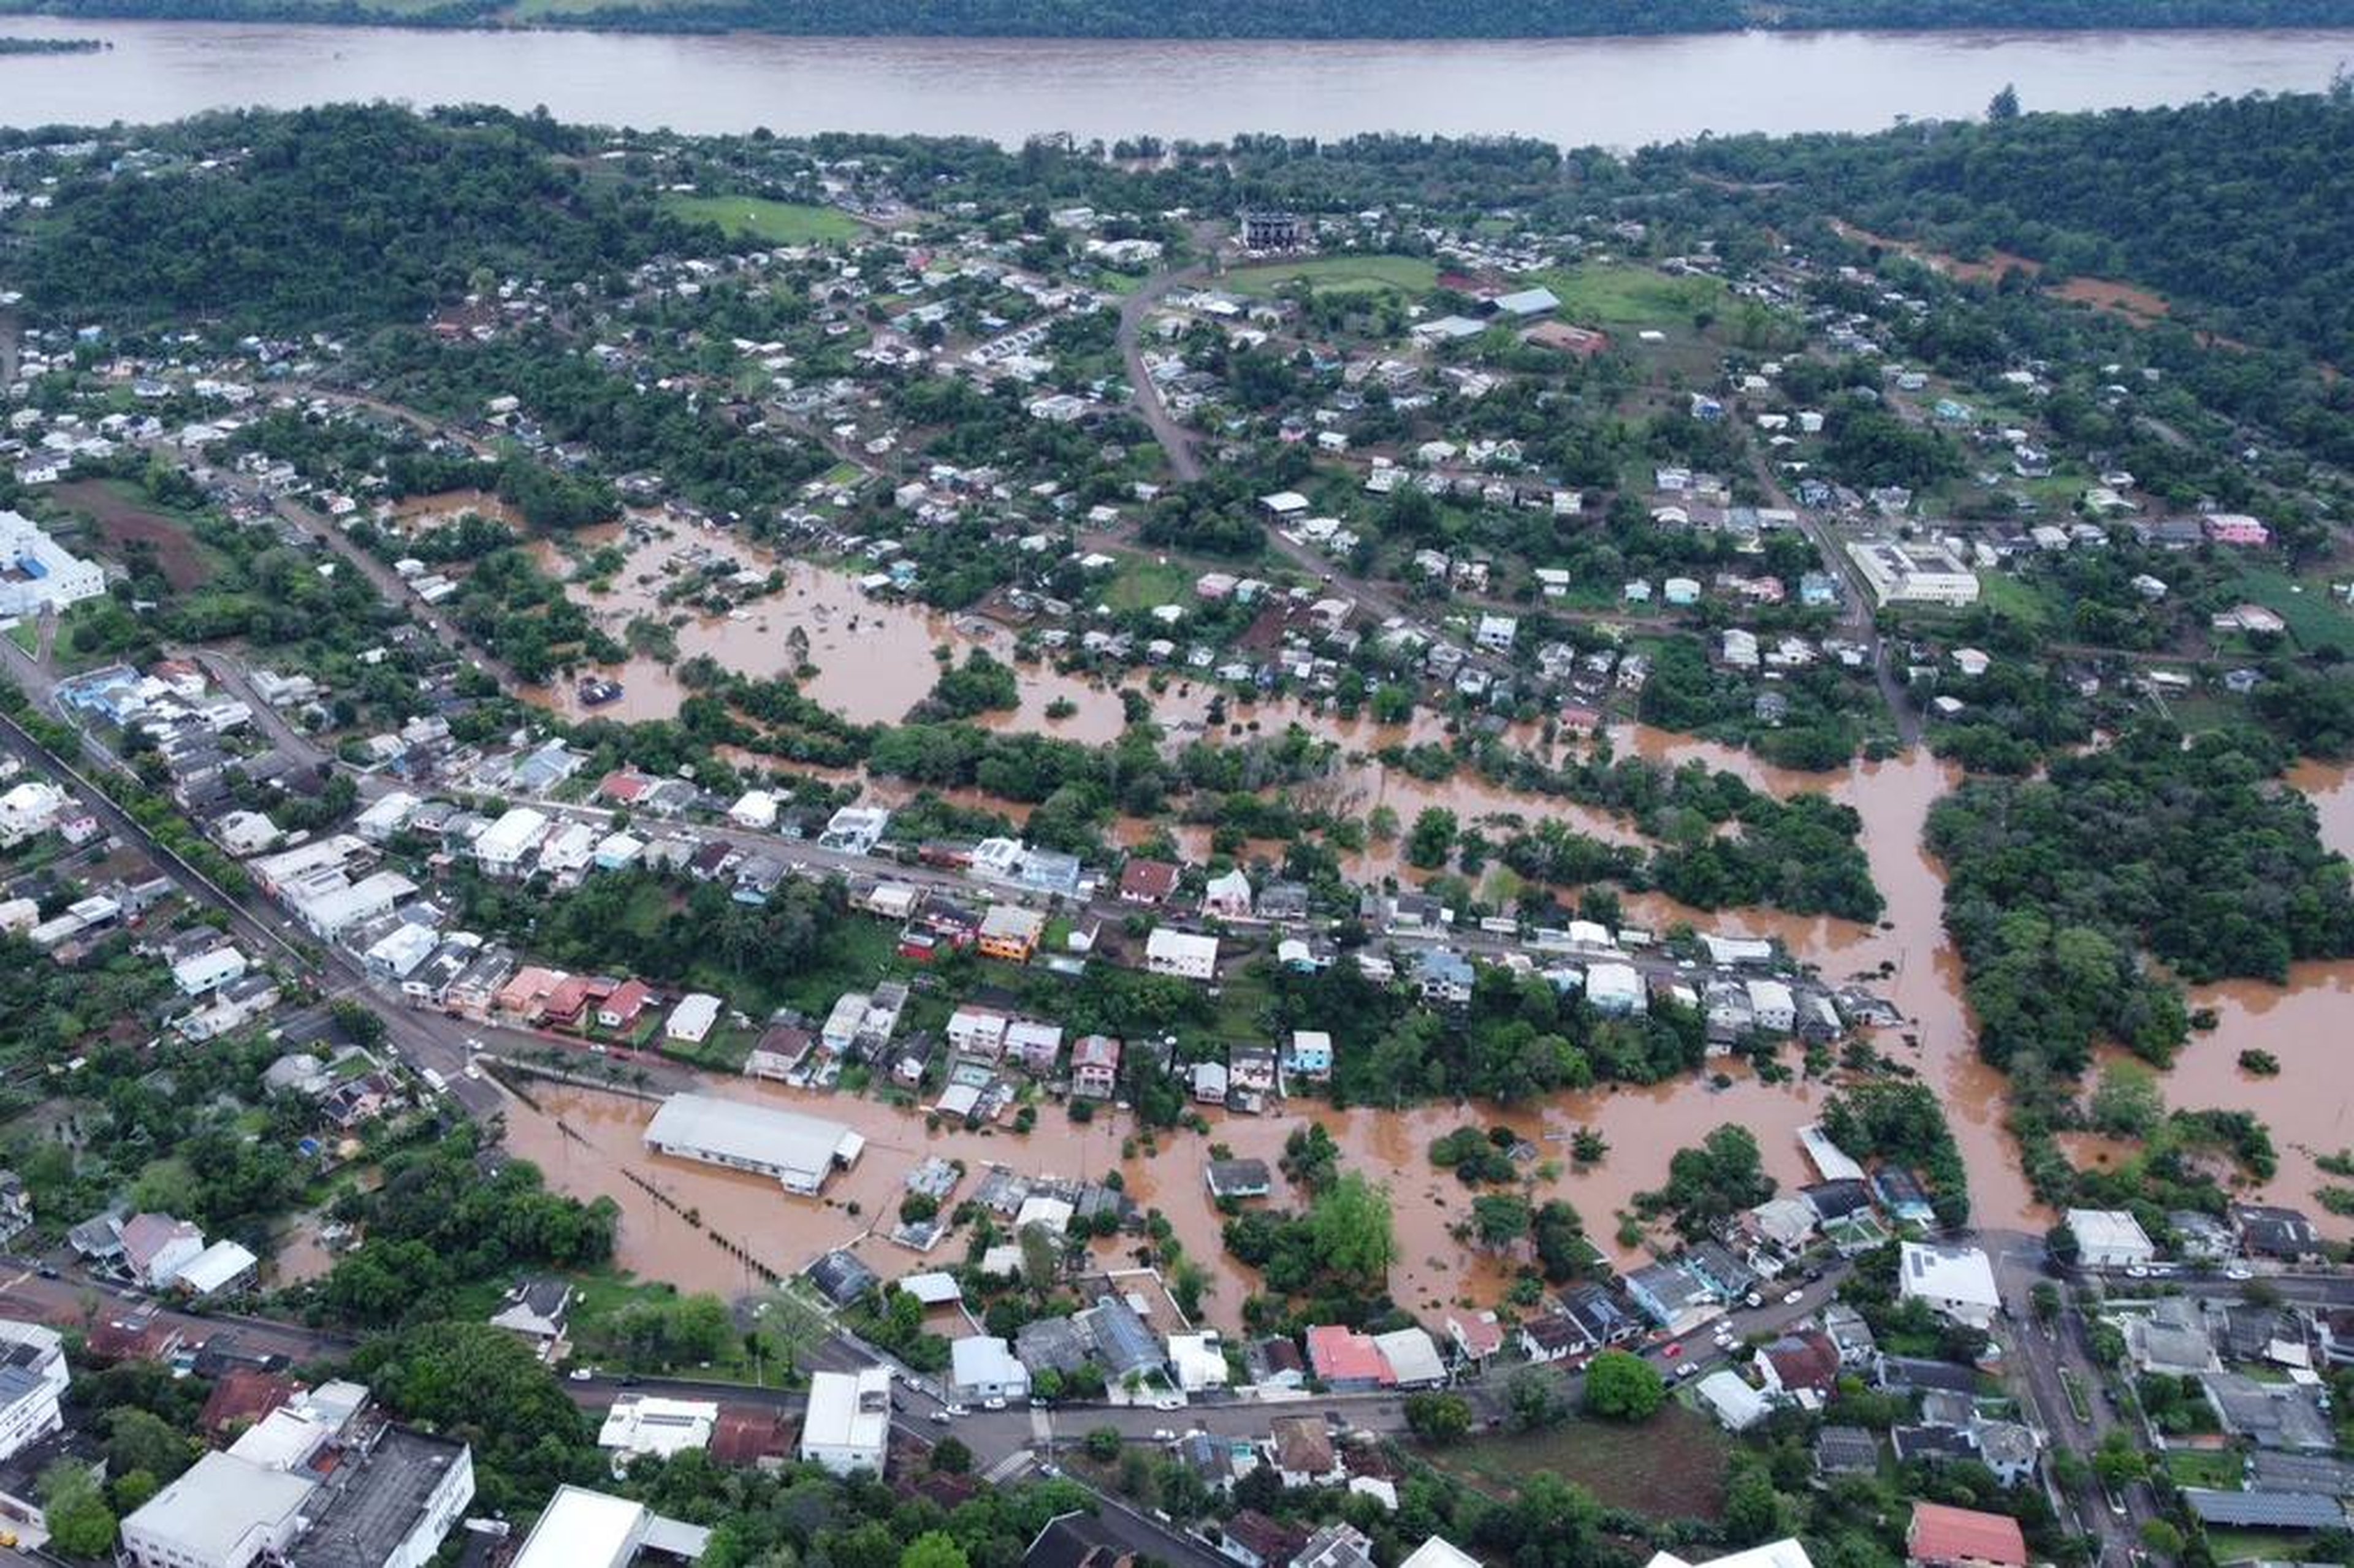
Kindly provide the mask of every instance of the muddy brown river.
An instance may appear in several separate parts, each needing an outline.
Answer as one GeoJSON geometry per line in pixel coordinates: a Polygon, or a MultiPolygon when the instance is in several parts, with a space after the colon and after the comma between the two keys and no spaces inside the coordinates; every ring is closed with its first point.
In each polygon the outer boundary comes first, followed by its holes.
{"type": "Polygon", "coordinates": [[[982,136],[1012,146],[1034,134],[1217,140],[1247,131],[1327,139],[1369,132],[1467,136],[1526,135],[1569,144],[1628,146],[1712,133],[1880,130],[1906,120],[1976,116],[2007,82],[2031,111],[2146,106],[2257,90],[2321,90],[2354,34],[2305,31],[1763,33],[1617,38],[1310,42],[791,37],[345,28],[291,25],[130,22],[16,16],[7,27],[23,36],[100,37],[113,47],[103,54],[0,58],[0,125],[27,126],[166,121],[211,109],[380,100],[546,109],[560,120],[709,132],[840,131],[982,136]]]}

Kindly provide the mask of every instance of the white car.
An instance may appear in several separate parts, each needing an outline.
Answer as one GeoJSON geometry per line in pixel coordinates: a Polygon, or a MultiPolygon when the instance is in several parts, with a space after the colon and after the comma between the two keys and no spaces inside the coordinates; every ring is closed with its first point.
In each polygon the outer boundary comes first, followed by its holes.
{"type": "Polygon", "coordinates": [[[577,1383],[584,1383],[591,1380],[592,1374],[590,1369],[584,1367],[571,1369],[567,1375],[570,1381],[577,1383]]]}
{"type": "Polygon", "coordinates": [[[1798,1304],[1802,1301],[1804,1293],[1802,1289],[1794,1288],[1782,1297],[1782,1303],[1787,1306],[1794,1306],[1798,1304]]]}
{"type": "Polygon", "coordinates": [[[967,1406],[960,1404],[951,1403],[944,1405],[941,1410],[947,1416],[957,1417],[968,1415],[970,1412],[967,1406]]]}
{"type": "Polygon", "coordinates": [[[2232,1281],[2248,1281],[2253,1277],[2252,1271],[2245,1266],[2234,1266],[2226,1268],[2223,1272],[2225,1279],[2232,1281]]]}
{"type": "Polygon", "coordinates": [[[982,1409],[990,1411],[1000,1411],[1005,1409],[1007,1405],[1006,1400],[1002,1397],[991,1397],[984,1401],[982,1409]]]}
{"type": "Polygon", "coordinates": [[[1172,1443],[1176,1441],[1176,1433],[1167,1428],[1156,1428],[1152,1434],[1152,1440],[1161,1443],[1172,1443]]]}
{"type": "Polygon", "coordinates": [[[1175,1411],[1184,1407],[1184,1400],[1172,1396],[1163,1396],[1154,1400],[1152,1407],[1158,1411],[1175,1411]]]}
{"type": "Polygon", "coordinates": [[[928,1419],[935,1424],[948,1424],[950,1419],[949,1412],[946,1409],[937,1409],[929,1413],[928,1419]]]}

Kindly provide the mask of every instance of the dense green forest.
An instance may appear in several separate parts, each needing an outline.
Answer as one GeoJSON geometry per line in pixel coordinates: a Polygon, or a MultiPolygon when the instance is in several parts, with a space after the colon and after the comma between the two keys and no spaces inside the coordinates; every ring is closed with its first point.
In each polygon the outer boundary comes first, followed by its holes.
{"type": "Polygon", "coordinates": [[[2276,745],[2255,736],[2217,733],[2185,741],[2173,726],[2153,721],[2138,726],[2107,748],[2056,760],[2040,781],[1971,779],[1932,810],[1927,842],[1948,869],[1945,920],[1963,955],[1983,1054],[2008,1068],[2023,1057],[2064,1076],[2083,1071],[2097,1041],[2113,1037],[2151,1059],[2164,1061],[2186,1035],[2187,1015],[2179,986],[2149,965],[2152,959],[2192,983],[2241,976],[2285,980],[2291,961],[2354,954],[2354,898],[2346,861],[2320,845],[2312,804],[2274,782],[2285,759],[2276,745]]]}
{"type": "Polygon", "coordinates": [[[2338,363],[2354,360],[2354,94],[2343,83],[2327,96],[2245,97],[2180,107],[2084,115],[2023,114],[1868,136],[1732,137],[1647,155],[1720,179],[1775,187],[1769,204],[1797,218],[1835,215],[1872,233],[1903,237],[1968,261],[2005,250],[2040,265],[2047,286],[2076,276],[2122,279],[2154,289],[2197,321],[2250,343],[2296,349],[2338,363]]]}
{"type": "Polygon", "coordinates": [[[582,133],[542,118],[477,112],[459,130],[381,104],[209,118],[176,129],[193,145],[239,140],[248,150],[235,165],[154,178],[82,177],[59,187],[55,202],[66,223],[24,257],[21,280],[41,306],[68,313],[133,320],[213,315],[230,324],[291,331],[419,319],[432,303],[462,296],[478,271],[514,270],[565,283],[680,242],[686,231],[657,215],[650,194],[625,185],[590,188],[549,156],[574,149],[582,133]]]}
{"type": "MultiPolygon", "coordinates": [[[[532,24],[655,32],[746,30],[797,35],[1188,38],[1529,37],[1687,34],[1743,29],[2029,27],[2060,29],[2343,26],[2354,20],[2348,0],[2145,0],[2095,5],[2084,0],[1793,0],[1770,5],[1755,0],[1482,0],[1470,5],[1433,5],[1411,0],[1294,0],[1281,5],[1251,5],[1236,0],[1190,0],[1172,5],[1144,0],[1093,0],[1081,5],[1047,0],[649,0],[645,3],[550,6],[531,17],[532,24]]],[[[514,21],[513,0],[431,0],[419,5],[380,0],[37,0],[7,8],[80,16],[307,21],[475,27],[514,21]]]]}

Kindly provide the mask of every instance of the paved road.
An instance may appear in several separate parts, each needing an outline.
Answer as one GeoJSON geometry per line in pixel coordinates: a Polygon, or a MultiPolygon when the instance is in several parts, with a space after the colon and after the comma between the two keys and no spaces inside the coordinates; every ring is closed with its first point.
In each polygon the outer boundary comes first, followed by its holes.
{"type": "Polygon", "coordinates": [[[1121,302],[1116,334],[1138,409],[1164,451],[1174,477],[1182,482],[1199,479],[1203,467],[1193,449],[1192,435],[1170,413],[1144,365],[1140,342],[1141,326],[1153,309],[1168,294],[1179,289],[1199,285],[1209,277],[1206,263],[1156,274],[1121,302]]]}
{"type": "MultiPolygon", "coordinates": [[[[80,1327],[87,1321],[114,1318],[149,1304],[149,1297],[111,1283],[94,1281],[68,1266],[58,1270],[58,1278],[41,1277],[31,1260],[11,1257],[0,1262],[0,1315],[20,1316],[58,1326],[80,1327]]],[[[347,1337],[282,1321],[239,1316],[193,1313],[158,1306],[158,1317],[178,1328],[191,1344],[232,1332],[242,1348],[261,1353],[281,1355],[296,1365],[347,1354],[355,1342],[347,1337]]]]}
{"type": "MultiPolygon", "coordinates": [[[[2090,1357],[2088,1319],[2071,1304],[2049,1330],[2035,1324],[2031,1298],[2035,1285],[2052,1278],[2045,1266],[2048,1254],[2041,1237],[2023,1233],[1989,1230],[1975,1238],[1994,1263],[1998,1287],[2009,1316],[1999,1327],[2014,1374],[2023,1385],[2032,1423],[2044,1436],[2047,1447],[2067,1447],[2089,1457],[2111,1430],[2123,1428],[2137,1447],[2144,1446],[2143,1436],[2106,1396],[2107,1379],[2090,1357]],[[2075,1381],[2085,1395],[2090,1419],[2080,1418],[2067,1394],[2066,1380],[2075,1381]]],[[[2136,1485],[2124,1491],[2122,1515],[2112,1509],[2100,1488],[2084,1498],[2065,1499],[2062,1515],[2073,1511],[2078,1529],[2096,1541],[2104,1568],[2125,1568],[2139,1545],[2139,1530],[2158,1514],[2155,1499],[2147,1486],[2136,1485]]],[[[2227,1287],[2235,1295],[2243,1287],[2231,1283],[2227,1287]]]]}

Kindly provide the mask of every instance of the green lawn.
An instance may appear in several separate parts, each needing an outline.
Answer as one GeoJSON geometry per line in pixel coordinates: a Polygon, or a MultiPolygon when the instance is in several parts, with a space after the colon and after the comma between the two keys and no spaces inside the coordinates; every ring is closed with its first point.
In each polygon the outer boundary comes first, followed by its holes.
{"type": "Polygon", "coordinates": [[[1522,281],[1524,286],[1544,286],[1563,301],[1562,317],[1575,323],[1626,330],[1692,328],[1692,314],[1701,309],[1722,311],[1728,294],[1722,281],[1705,277],[1671,277],[1647,268],[1623,264],[1600,264],[1548,270],[1522,281]]]}
{"type": "Polygon", "coordinates": [[[2243,567],[2231,588],[2240,598],[2272,609],[2286,622],[2289,633],[2305,652],[2331,646],[2344,652],[2354,652],[2354,613],[2328,593],[2326,580],[2300,581],[2273,567],[2250,565],[2243,567]]]}
{"type": "Polygon", "coordinates": [[[2054,609],[2050,597],[2040,586],[2002,572],[1979,573],[1981,604],[2012,618],[2032,630],[2049,630],[2054,609]]]}
{"type": "Polygon", "coordinates": [[[846,240],[860,234],[860,226],[846,214],[833,208],[737,196],[692,196],[671,192],[660,198],[663,211],[684,221],[714,224],[732,237],[752,237],[775,244],[789,245],[846,240]]]}
{"type": "Polygon", "coordinates": [[[2244,1478],[2243,1460],[2236,1453],[2182,1450],[2172,1450],[2165,1455],[2165,1467],[2171,1478],[2179,1486],[2235,1489],[2241,1486],[2244,1478]]]}
{"type": "Polygon", "coordinates": [[[1124,556],[1117,573],[1105,590],[1104,602],[1121,611],[1147,609],[1164,604],[1184,601],[1189,596],[1193,575],[1183,567],[1139,556],[1124,556]]]}
{"type": "Polygon", "coordinates": [[[1425,294],[1436,287],[1437,271],[1434,263],[1416,258],[1388,256],[1337,256],[1267,263],[1236,270],[1225,277],[1224,286],[1241,294],[1271,293],[1287,283],[1305,281],[1315,292],[1365,293],[1390,291],[1425,294]]]}
{"type": "Polygon", "coordinates": [[[7,635],[27,655],[37,654],[38,648],[38,628],[31,618],[19,618],[9,628],[7,635]]]}
{"type": "Polygon", "coordinates": [[[1724,1504],[1727,1442],[1711,1419],[1673,1403],[1637,1428],[1578,1418],[1550,1431],[1483,1438],[1430,1454],[1431,1462],[1443,1471],[1492,1494],[1510,1495],[1532,1473],[1551,1473],[1589,1490],[1606,1506],[1629,1510],[1658,1519],[1718,1519],[1724,1504]]]}

